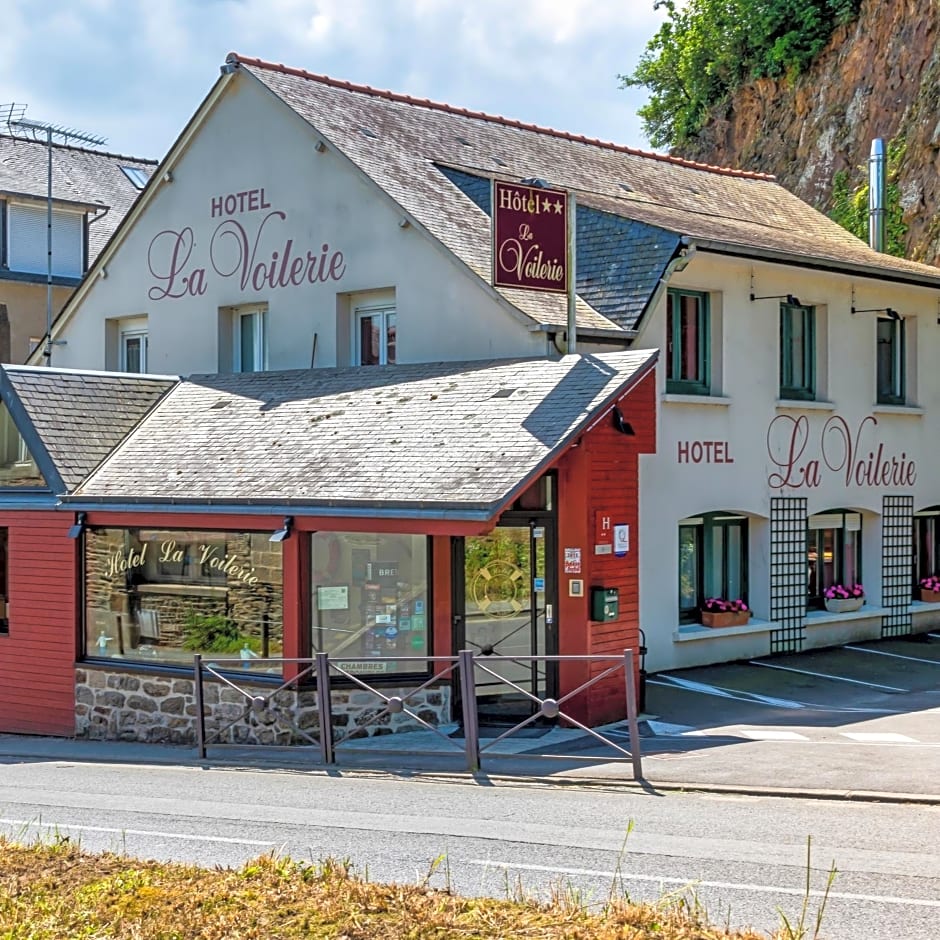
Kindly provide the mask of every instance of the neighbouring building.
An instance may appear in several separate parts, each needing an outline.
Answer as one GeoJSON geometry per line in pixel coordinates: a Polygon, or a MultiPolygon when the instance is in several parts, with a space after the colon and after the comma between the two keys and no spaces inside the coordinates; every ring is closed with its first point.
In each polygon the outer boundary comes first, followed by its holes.
{"type": "MultiPolygon", "coordinates": [[[[54,142],[48,145],[44,133],[10,124],[0,134],[0,362],[25,362],[30,353],[38,350],[48,330],[48,315],[56,316],[146,184],[157,162],[54,142]],[[50,181],[51,185],[51,285],[49,279],[49,235],[50,181]]],[[[129,369],[135,364],[133,348],[124,366],[129,369]]]]}
{"type": "MultiPolygon", "coordinates": [[[[125,708],[123,685],[149,674],[153,695],[178,700],[186,658],[234,621],[248,625],[220,643],[245,641],[245,660],[326,649],[360,664],[378,649],[452,651],[468,644],[499,650],[501,618],[518,618],[530,649],[571,653],[638,645],[641,629],[651,671],[920,631],[940,621],[939,599],[920,593],[920,580],[940,573],[940,480],[928,471],[938,438],[938,384],[928,363],[940,349],[940,270],[875,252],[766,177],[642,152],[231,55],[221,76],[52,327],[53,370],[120,370],[126,334],[145,335],[151,371],[183,376],[103,461],[71,488],[50,485],[57,512],[83,531],[73,550],[82,577],[75,603],[79,691],[90,709],[125,708]],[[526,184],[545,212],[560,212],[560,192],[576,202],[576,358],[569,355],[565,295],[494,286],[491,220],[495,183],[526,184]],[[744,602],[750,613],[735,625],[705,627],[709,598],[744,602]],[[620,606],[609,624],[590,619],[591,587],[618,587],[620,606]],[[852,611],[826,597],[840,584],[865,594],[852,611]],[[282,534],[280,566],[264,538],[282,534]]],[[[152,701],[126,726],[116,717],[106,733],[133,734],[134,723],[166,729],[152,701]]],[[[616,708],[599,694],[584,713],[594,721],[611,716],[616,708]]]]}

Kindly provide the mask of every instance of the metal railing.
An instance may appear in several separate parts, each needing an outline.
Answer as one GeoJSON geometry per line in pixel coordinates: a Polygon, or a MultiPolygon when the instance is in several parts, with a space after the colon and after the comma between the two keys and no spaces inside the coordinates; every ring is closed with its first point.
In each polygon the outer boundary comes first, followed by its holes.
{"type": "MultiPolygon", "coordinates": [[[[633,650],[625,650],[621,656],[586,655],[578,656],[515,656],[481,655],[467,649],[454,656],[370,657],[368,662],[435,663],[438,670],[411,689],[398,689],[391,696],[350,669],[348,659],[333,661],[328,653],[318,653],[311,659],[265,659],[266,664],[293,664],[304,667],[271,690],[257,684],[249,686],[235,673],[243,663],[239,660],[214,659],[206,664],[198,653],[194,658],[198,756],[205,759],[209,743],[223,743],[222,737],[237,724],[254,716],[281,720],[302,739],[318,747],[322,764],[336,764],[336,750],[358,738],[371,726],[381,726],[394,715],[404,715],[445,744],[445,751],[463,753],[467,769],[479,771],[484,757],[546,758],[597,761],[596,756],[529,753],[508,755],[496,746],[537,722],[556,721],[560,727],[574,727],[616,753],[608,761],[630,761],[634,779],[643,779],[637,708],[637,694],[633,650]],[[609,734],[583,724],[570,713],[570,702],[596,684],[622,674],[629,745],[626,749],[609,734]],[[531,714],[483,745],[477,695],[478,671],[531,702],[531,714]],[[603,668],[560,698],[541,697],[506,676],[500,665],[595,663],[603,668]],[[463,742],[459,743],[421,716],[410,700],[454,677],[459,688],[463,742]],[[244,700],[240,713],[211,732],[207,731],[204,686],[206,677],[219,682],[244,700]],[[364,710],[354,725],[339,734],[334,726],[333,693],[351,688],[363,690],[377,697],[376,707],[364,710]],[[315,678],[319,733],[315,735],[297,725],[295,708],[278,702],[276,696],[291,689],[300,694],[303,684],[315,678]],[[333,685],[334,676],[347,682],[341,690],[333,685]]],[[[440,754],[440,743],[437,751],[409,746],[408,754],[440,754]]],[[[387,748],[369,747],[374,751],[405,753],[387,748]]],[[[399,687],[406,684],[409,677],[403,675],[399,687]]]]}

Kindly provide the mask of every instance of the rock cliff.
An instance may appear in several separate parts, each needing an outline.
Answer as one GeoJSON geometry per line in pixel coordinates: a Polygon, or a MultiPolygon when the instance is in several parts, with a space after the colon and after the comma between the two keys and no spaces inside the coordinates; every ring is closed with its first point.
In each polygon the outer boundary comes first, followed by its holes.
{"type": "Polygon", "coordinates": [[[902,139],[905,146],[896,175],[907,232],[907,256],[918,260],[940,265],[940,21],[940,0],[863,0],[858,20],[836,30],[828,46],[808,71],[794,79],[762,79],[738,91],[729,102],[714,111],[697,140],[676,153],[692,159],[773,173],[783,185],[823,211],[830,210],[834,174],[847,169],[858,183],[866,177],[871,138],[902,139]]]}

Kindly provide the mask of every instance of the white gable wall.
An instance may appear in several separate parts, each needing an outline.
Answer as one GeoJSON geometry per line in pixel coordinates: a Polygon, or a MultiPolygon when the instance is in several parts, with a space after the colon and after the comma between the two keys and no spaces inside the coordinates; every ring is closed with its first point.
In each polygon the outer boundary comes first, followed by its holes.
{"type": "Polygon", "coordinates": [[[163,182],[106,265],[106,276],[94,279],[57,338],[67,342],[54,348],[53,364],[60,367],[116,368],[116,329],[123,318],[148,317],[148,371],[184,374],[224,370],[231,357],[220,345],[220,309],[266,303],[267,368],[309,368],[315,333],[317,367],[350,363],[348,294],[381,290],[394,293],[397,316],[397,362],[545,355],[546,337],[533,331],[433,241],[411,225],[402,226],[403,215],[385,195],[328,144],[323,153],[314,149],[319,136],[253,79],[237,73],[186,150],[171,168],[172,182],[163,182]]]}

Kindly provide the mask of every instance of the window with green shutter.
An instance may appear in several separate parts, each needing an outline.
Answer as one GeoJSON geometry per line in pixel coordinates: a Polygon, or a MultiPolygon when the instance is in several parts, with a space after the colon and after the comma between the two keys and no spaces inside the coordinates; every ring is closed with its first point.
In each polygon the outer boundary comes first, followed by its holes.
{"type": "Polygon", "coordinates": [[[705,293],[670,289],[668,293],[666,350],[667,392],[704,395],[710,393],[709,360],[709,341],[710,325],[709,296],[705,293]]]}
{"type": "Polygon", "coordinates": [[[813,400],[815,396],[816,365],[815,360],[815,308],[801,305],[781,304],[780,309],[780,397],[784,399],[813,400]]]}

